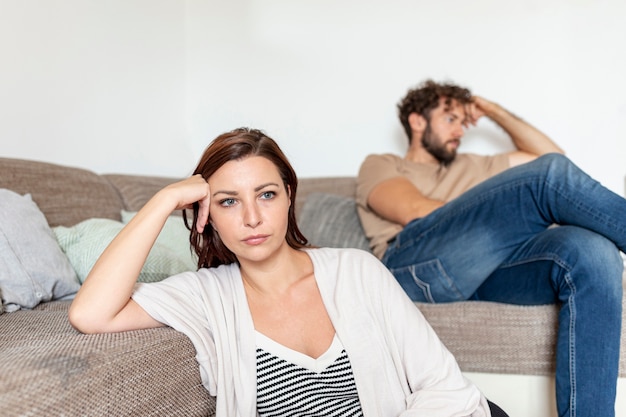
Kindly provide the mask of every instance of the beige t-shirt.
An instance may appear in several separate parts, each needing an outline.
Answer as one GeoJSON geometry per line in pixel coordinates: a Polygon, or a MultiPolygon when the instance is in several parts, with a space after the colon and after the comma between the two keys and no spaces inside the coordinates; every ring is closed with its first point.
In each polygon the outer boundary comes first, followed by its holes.
{"type": "Polygon", "coordinates": [[[387,248],[388,241],[401,231],[403,227],[399,224],[388,221],[379,216],[370,209],[367,203],[367,199],[371,191],[380,183],[386,180],[400,176],[408,178],[426,197],[447,202],[457,197],[472,187],[489,178],[509,168],[508,156],[504,154],[489,156],[470,154],[459,154],[451,164],[446,167],[412,162],[393,154],[369,155],[361,166],[357,180],[357,189],[356,193],[357,209],[360,219],[373,251],[377,257],[382,258],[387,248]]]}

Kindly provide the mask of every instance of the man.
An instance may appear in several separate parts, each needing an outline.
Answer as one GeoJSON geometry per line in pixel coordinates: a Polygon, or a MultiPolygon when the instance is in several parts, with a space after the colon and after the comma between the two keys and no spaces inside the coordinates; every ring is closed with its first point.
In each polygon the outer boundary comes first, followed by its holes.
{"type": "Polygon", "coordinates": [[[469,90],[452,84],[439,84],[429,80],[409,92],[398,106],[400,119],[409,138],[409,148],[404,157],[388,154],[367,156],[358,175],[357,198],[359,214],[373,251],[386,264],[413,301],[446,302],[465,300],[484,300],[529,305],[561,303],[557,349],[556,391],[558,416],[613,416],[619,357],[623,263],[618,251],[626,251],[626,200],[600,185],[562,155],[563,151],[543,133],[497,104],[471,94],[469,90]],[[464,131],[485,115],[506,131],[517,148],[512,152],[491,156],[456,154],[464,131]]]}

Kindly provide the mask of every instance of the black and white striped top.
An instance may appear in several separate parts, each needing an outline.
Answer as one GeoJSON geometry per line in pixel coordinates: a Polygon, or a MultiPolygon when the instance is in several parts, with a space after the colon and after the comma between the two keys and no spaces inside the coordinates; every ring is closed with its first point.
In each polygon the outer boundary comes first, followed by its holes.
{"type": "Polygon", "coordinates": [[[363,415],[361,409],[357,391],[349,359],[337,335],[326,353],[315,359],[281,345],[258,332],[256,336],[257,346],[257,407],[260,417],[278,416],[282,417],[291,416],[295,417],[316,416],[356,417],[363,415]]]}

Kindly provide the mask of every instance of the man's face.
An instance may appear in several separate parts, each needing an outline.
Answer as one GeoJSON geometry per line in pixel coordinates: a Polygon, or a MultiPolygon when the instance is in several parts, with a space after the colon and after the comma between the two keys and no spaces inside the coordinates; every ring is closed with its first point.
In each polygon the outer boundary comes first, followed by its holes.
{"type": "Polygon", "coordinates": [[[438,107],[432,110],[421,140],[423,148],[427,151],[442,164],[447,165],[455,159],[460,140],[464,133],[463,126],[463,122],[465,119],[465,110],[463,106],[454,99],[448,104],[445,103],[445,98],[441,98],[438,107]]]}

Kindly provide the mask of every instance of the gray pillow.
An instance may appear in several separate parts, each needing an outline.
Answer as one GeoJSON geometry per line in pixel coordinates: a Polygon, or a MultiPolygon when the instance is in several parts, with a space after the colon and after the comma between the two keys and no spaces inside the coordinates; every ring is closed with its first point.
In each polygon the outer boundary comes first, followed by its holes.
{"type": "Polygon", "coordinates": [[[346,247],[363,249],[371,252],[368,241],[361,225],[356,208],[356,203],[354,199],[337,195],[322,193],[312,193],[307,196],[298,220],[299,228],[312,245],[323,247],[337,247],[342,248],[346,247]]]}
{"type": "Polygon", "coordinates": [[[58,245],[45,217],[29,194],[23,196],[7,189],[0,189],[0,285],[5,312],[11,312],[23,308],[30,309],[43,302],[64,298],[68,298],[77,292],[80,286],[74,270],[69,261],[58,245]]]}

